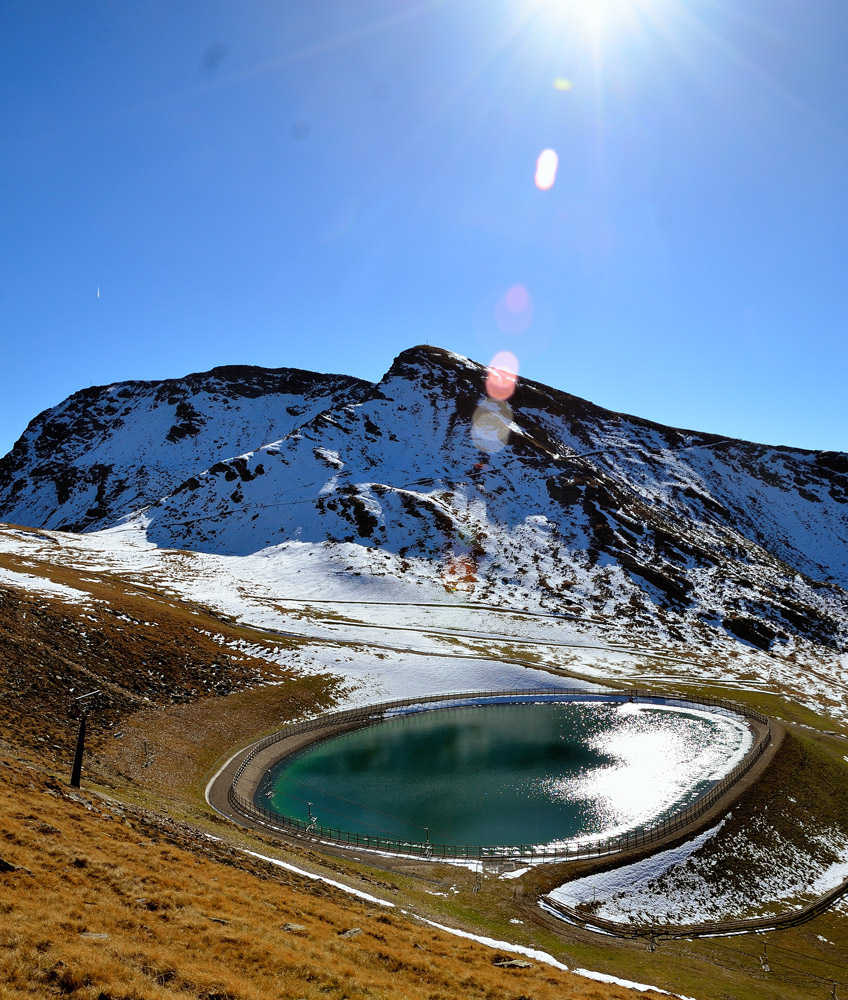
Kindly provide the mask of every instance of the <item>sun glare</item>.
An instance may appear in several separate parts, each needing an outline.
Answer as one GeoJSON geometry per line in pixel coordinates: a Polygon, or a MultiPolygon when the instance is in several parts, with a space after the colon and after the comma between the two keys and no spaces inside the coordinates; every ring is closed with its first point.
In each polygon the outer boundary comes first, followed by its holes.
{"type": "Polygon", "coordinates": [[[550,6],[556,9],[557,14],[579,23],[594,35],[608,30],[625,27],[627,23],[635,21],[641,13],[646,13],[651,7],[656,5],[657,0],[551,0],[550,6]]]}

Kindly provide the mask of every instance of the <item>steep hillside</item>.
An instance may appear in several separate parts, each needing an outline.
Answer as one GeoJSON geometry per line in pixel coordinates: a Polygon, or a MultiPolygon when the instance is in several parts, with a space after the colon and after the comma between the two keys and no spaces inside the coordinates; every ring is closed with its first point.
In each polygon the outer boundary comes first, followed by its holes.
{"type": "MultiPolygon", "coordinates": [[[[610,411],[541,384],[519,380],[509,402],[488,398],[485,367],[440,349],[420,347],[402,353],[377,385],[335,379],[322,396],[302,374],[300,396],[286,396],[298,418],[278,416],[284,401],[277,395],[249,397],[263,418],[234,432],[234,414],[247,410],[236,374],[229,386],[238,404],[215,403],[228,417],[213,417],[206,375],[191,394],[155,413],[142,397],[107,415],[99,389],[96,420],[68,422],[65,412],[85,412],[83,393],[37,420],[5,462],[0,517],[30,524],[106,528],[123,520],[156,546],[241,556],[263,551],[271,560],[292,543],[355,545],[360,555],[355,571],[403,575],[413,567],[434,569],[446,589],[465,591],[475,599],[513,602],[528,595],[543,608],[627,617],[636,633],[659,633],[678,641],[706,643],[726,640],[792,657],[799,642],[840,652],[848,648],[848,455],[766,446],[671,428],[610,411]],[[152,416],[163,426],[176,419],[178,405],[205,416],[152,434],[143,456],[135,451],[139,428],[152,416]],[[56,426],[64,429],[61,469],[51,459],[56,426]],[[111,460],[95,461],[100,446],[91,442],[95,422],[111,460]],[[86,474],[66,460],[69,453],[85,454],[86,474]],[[204,427],[171,441],[176,426],[204,427]],[[186,457],[161,469],[176,447],[186,457]]],[[[261,376],[250,369],[250,393],[260,391],[261,376]]],[[[116,397],[129,390],[116,386],[104,392],[116,397]]]]}
{"type": "Polygon", "coordinates": [[[265,369],[248,366],[227,366],[173,380],[123,383],[81,390],[59,405],[35,417],[7,457],[0,459],[0,515],[7,521],[77,531],[102,527],[120,516],[161,498],[198,470],[285,435],[323,409],[356,399],[369,385],[348,376],[320,375],[293,369],[265,369]]]}
{"type": "MultiPolygon", "coordinates": [[[[436,997],[627,997],[626,981],[654,983],[673,994],[710,1000],[801,1000],[814,995],[846,947],[846,913],[835,910],[798,929],[768,935],[661,943],[657,951],[555,921],[538,906],[537,875],[407,863],[377,871],[363,858],[329,857],[312,844],[281,844],[239,830],[205,808],[205,782],[236,748],[289,720],[326,707],[459,687],[574,686],[575,680],[533,670],[540,650],[549,663],[575,648],[584,668],[620,653],[602,642],[627,633],[615,623],[472,605],[445,594],[434,605],[359,604],[353,572],[340,579],[351,601],[266,600],[256,561],[124,544],[112,533],[89,535],[0,527],[0,828],[0,978],[9,997],[148,998],[407,996],[436,997]],[[89,724],[81,794],[66,787],[77,724],[66,715],[71,698],[94,687],[103,692],[89,724]],[[231,616],[208,610],[199,594],[219,604],[228,568],[254,574],[228,584],[231,616]],[[424,919],[493,940],[488,950],[425,923],[424,919]],[[261,618],[264,604],[269,628],[250,628],[232,618],[261,618]],[[769,971],[758,958],[767,939],[769,971]]],[[[796,734],[823,751],[799,762],[784,758],[782,771],[736,809],[726,837],[714,836],[701,864],[639,886],[637,903],[658,906],[685,893],[689,905],[784,908],[831,863],[835,826],[845,827],[844,738],[831,721],[761,692],[742,697],[796,725],[796,734]]],[[[332,560],[313,570],[307,587],[332,586],[332,560]]],[[[637,651],[630,663],[642,671],[653,659],[637,651]]],[[[304,568],[289,583],[304,590],[304,568]]],[[[537,873],[552,884],[568,876],[537,873]]],[[[750,662],[772,659],[753,649],[750,662]]]]}
{"type": "Polygon", "coordinates": [[[567,996],[580,1000],[658,1000],[664,992],[595,981],[557,966],[514,956],[443,932],[370,895],[356,898],[336,880],[310,878],[310,870],[277,863],[274,848],[253,852],[95,793],[71,792],[52,776],[9,760],[0,745],[0,809],[4,835],[0,863],[0,992],[6,1000],[71,997],[75,1000],[260,1000],[270,997],[378,1000],[401,996],[416,1000],[465,996],[491,1000],[513,1000],[520,995],[546,1000],[567,996]]]}
{"type": "MultiPolygon", "coordinates": [[[[237,742],[258,725],[274,723],[287,715],[328,705],[334,681],[321,675],[305,678],[263,657],[263,648],[254,646],[253,656],[236,648],[243,633],[193,605],[169,598],[92,568],[82,572],[52,562],[18,557],[0,550],[0,740],[45,755],[52,761],[67,761],[76,740],[77,724],[68,714],[74,698],[97,689],[94,733],[109,747],[125,747],[125,721],[137,712],[151,712],[161,730],[163,708],[222,701],[229,707],[216,727],[237,742]],[[247,695],[251,689],[268,686],[281,696],[268,710],[268,722],[247,695]],[[247,701],[248,721],[237,727],[247,701]]],[[[191,752],[198,756],[200,748],[196,740],[191,752]]]]}

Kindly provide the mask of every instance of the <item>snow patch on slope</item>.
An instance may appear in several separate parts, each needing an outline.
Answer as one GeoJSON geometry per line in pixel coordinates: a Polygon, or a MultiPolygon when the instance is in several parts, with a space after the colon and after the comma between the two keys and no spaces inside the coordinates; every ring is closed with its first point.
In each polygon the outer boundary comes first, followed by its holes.
{"type": "Polygon", "coordinates": [[[53,581],[47,578],[31,574],[0,568],[0,586],[8,586],[41,596],[59,600],[67,603],[82,604],[90,604],[93,599],[90,593],[62,584],[53,581]]]}

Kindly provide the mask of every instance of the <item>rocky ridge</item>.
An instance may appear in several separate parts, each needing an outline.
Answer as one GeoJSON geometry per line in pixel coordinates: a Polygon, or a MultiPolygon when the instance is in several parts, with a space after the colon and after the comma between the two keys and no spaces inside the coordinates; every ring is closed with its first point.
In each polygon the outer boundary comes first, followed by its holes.
{"type": "Polygon", "coordinates": [[[490,601],[536,600],[546,609],[628,617],[637,633],[661,631],[676,642],[736,642],[791,658],[799,642],[838,652],[848,649],[848,455],[769,446],[673,428],[611,411],[542,384],[519,379],[508,402],[486,396],[486,367],[437,348],[419,347],[403,352],[378,383],[285,370],[227,368],[162,383],[128,383],[82,392],[36,418],[0,466],[0,519],[28,525],[89,531],[130,523],[156,546],[230,554],[275,553],[296,544],[348,546],[356,573],[430,571],[445,588],[490,601]]]}
{"type": "Polygon", "coordinates": [[[0,460],[0,504],[7,520],[72,531],[88,531],[112,522],[117,517],[160,499],[191,475],[256,445],[284,435],[319,411],[359,395],[369,384],[348,376],[320,375],[293,369],[267,369],[250,366],[225,366],[179,379],[127,382],[81,390],[33,419],[10,453],[0,460]]]}

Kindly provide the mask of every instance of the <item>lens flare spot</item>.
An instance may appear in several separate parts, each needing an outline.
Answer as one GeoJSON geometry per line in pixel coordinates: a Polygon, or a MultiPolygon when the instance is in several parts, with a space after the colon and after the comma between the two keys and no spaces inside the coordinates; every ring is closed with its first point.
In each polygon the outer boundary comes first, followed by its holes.
{"type": "Polygon", "coordinates": [[[514,393],[518,372],[518,361],[514,354],[508,351],[502,351],[495,355],[489,367],[486,382],[486,392],[490,399],[502,401],[510,398],[514,393]]]}
{"type": "Polygon", "coordinates": [[[504,401],[485,400],[477,406],[471,422],[471,433],[472,441],[476,447],[488,454],[494,454],[502,450],[508,443],[510,437],[512,424],[512,410],[508,403],[504,401]]]}
{"type": "Polygon", "coordinates": [[[531,325],[534,313],[532,300],[526,287],[520,284],[511,286],[507,291],[497,302],[494,312],[495,320],[501,331],[510,335],[517,335],[525,332],[531,325]]]}
{"type": "Polygon", "coordinates": [[[562,92],[566,92],[571,90],[573,85],[570,79],[563,77],[555,77],[553,84],[555,90],[562,92]]]}
{"type": "Polygon", "coordinates": [[[542,151],[537,159],[535,177],[535,185],[541,190],[549,190],[554,184],[558,166],[558,154],[552,149],[549,148],[542,151]]]}
{"type": "Polygon", "coordinates": [[[518,313],[526,309],[530,303],[530,296],[525,286],[518,284],[511,287],[504,295],[504,303],[509,311],[514,313],[518,313]]]}

